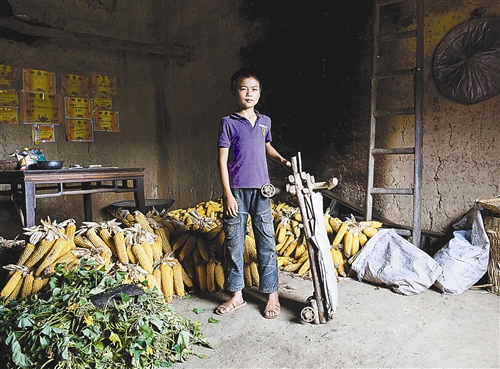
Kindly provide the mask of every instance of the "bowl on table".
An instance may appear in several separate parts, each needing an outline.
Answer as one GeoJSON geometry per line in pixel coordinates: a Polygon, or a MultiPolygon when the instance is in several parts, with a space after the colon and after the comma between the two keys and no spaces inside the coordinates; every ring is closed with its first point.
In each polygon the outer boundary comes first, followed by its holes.
{"type": "Polygon", "coordinates": [[[51,160],[49,161],[38,161],[36,165],[36,169],[50,169],[54,170],[57,169],[61,169],[63,165],[63,161],[55,161],[51,160]]]}

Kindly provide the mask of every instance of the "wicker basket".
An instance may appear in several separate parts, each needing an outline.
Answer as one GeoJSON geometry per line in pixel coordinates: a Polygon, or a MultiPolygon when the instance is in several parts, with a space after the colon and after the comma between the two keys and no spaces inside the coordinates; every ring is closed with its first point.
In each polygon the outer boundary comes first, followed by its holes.
{"type": "Polygon", "coordinates": [[[500,196],[496,196],[496,197],[485,199],[478,200],[479,205],[480,205],[486,210],[497,215],[500,215],[500,196]]]}
{"type": "Polygon", "coordinates": [[[490,292],[500,295],[500,217],[494,217],[488,216],[484,218],[484,224],[490,243],[490,254],[488,268],[488,275],[491,283],[490,292]]]}

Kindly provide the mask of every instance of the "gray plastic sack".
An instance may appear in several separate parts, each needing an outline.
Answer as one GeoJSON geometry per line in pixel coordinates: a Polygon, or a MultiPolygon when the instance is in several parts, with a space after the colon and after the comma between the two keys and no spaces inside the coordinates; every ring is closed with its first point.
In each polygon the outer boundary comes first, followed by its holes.
{"type": "Polygon", "coordinates": [[[350,267],[357,273],[358,280],[363,280],[374,283],[387,285],[395,292],[405,295],[414,295],[422,292],[432,286],[442,271],[438,263],[426,253],[402,237],[393,229],[383,229],[376,233],[365,245],[350,267]]]}
{"type": "Polygon", "coordinates": [[[463,218],[454,225],[470,229],[457,230],[453,232],[454,238],[452,239],[434,255],[434,259],[441,265],[443,272],[437,279],[435,283],[435,287],[444,294],[455,295],[463,293],[477,282],[484,276],[488,269],[489,251],[490,243],[486,232],[484,226],[481,214],[478,208],[474,208],[463,218]]]}

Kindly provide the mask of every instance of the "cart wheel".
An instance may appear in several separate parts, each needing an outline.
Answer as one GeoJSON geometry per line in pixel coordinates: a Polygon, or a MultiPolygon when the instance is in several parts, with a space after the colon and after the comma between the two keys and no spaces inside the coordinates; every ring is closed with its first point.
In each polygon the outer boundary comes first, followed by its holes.
{"type": "Polygon", "coordinates": [[[307,306],[303,308],[301,312],[301,317],[303,321],[310,323],[314,321],[315,317],[315,313],[313,308],[309,306],[307,306]]]}
{"type": "Polygon", "coordinates": [[[306,301],[307,306],[308,305],[311,305],[311,301],[314,299],[314,296],[309,296],[306,301]]]}
{"type": "Polygon", "coordinates": [[[307,300],[310,305],[303,308],[301,312],[301,318],[306,322],[314,322],[315,324],[319,324],[319,318],[318,307],[316,301],[313,297],[309,297],[307,300]]]}

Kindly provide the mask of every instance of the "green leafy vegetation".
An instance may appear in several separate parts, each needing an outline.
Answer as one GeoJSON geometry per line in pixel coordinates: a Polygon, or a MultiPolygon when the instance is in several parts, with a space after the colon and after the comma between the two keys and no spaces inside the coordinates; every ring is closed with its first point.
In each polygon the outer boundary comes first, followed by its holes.
{"type": "Polygon", "coordinates": [[[192,355],[200,356],[193,351],[193,345],[211,347],[200,329],[201,324],[181,317],[175,312],[174,307],[166,302],[163,296],[154,289],[145,289],[143,294],[136,296],[130,296],[124,293],[114,298],[102,309],[95,306],[89,297],[120,285],[124,276],[118,272],[112,276],[95,268],[92,261],[70,272],[64,272],[61,264],[46,287],[38,293],[23,299],[0,302],[0,360],[8,369],[13,368],[93,369],[156,368],[173,366],[175,362],[182,362],[192,355]]]}

